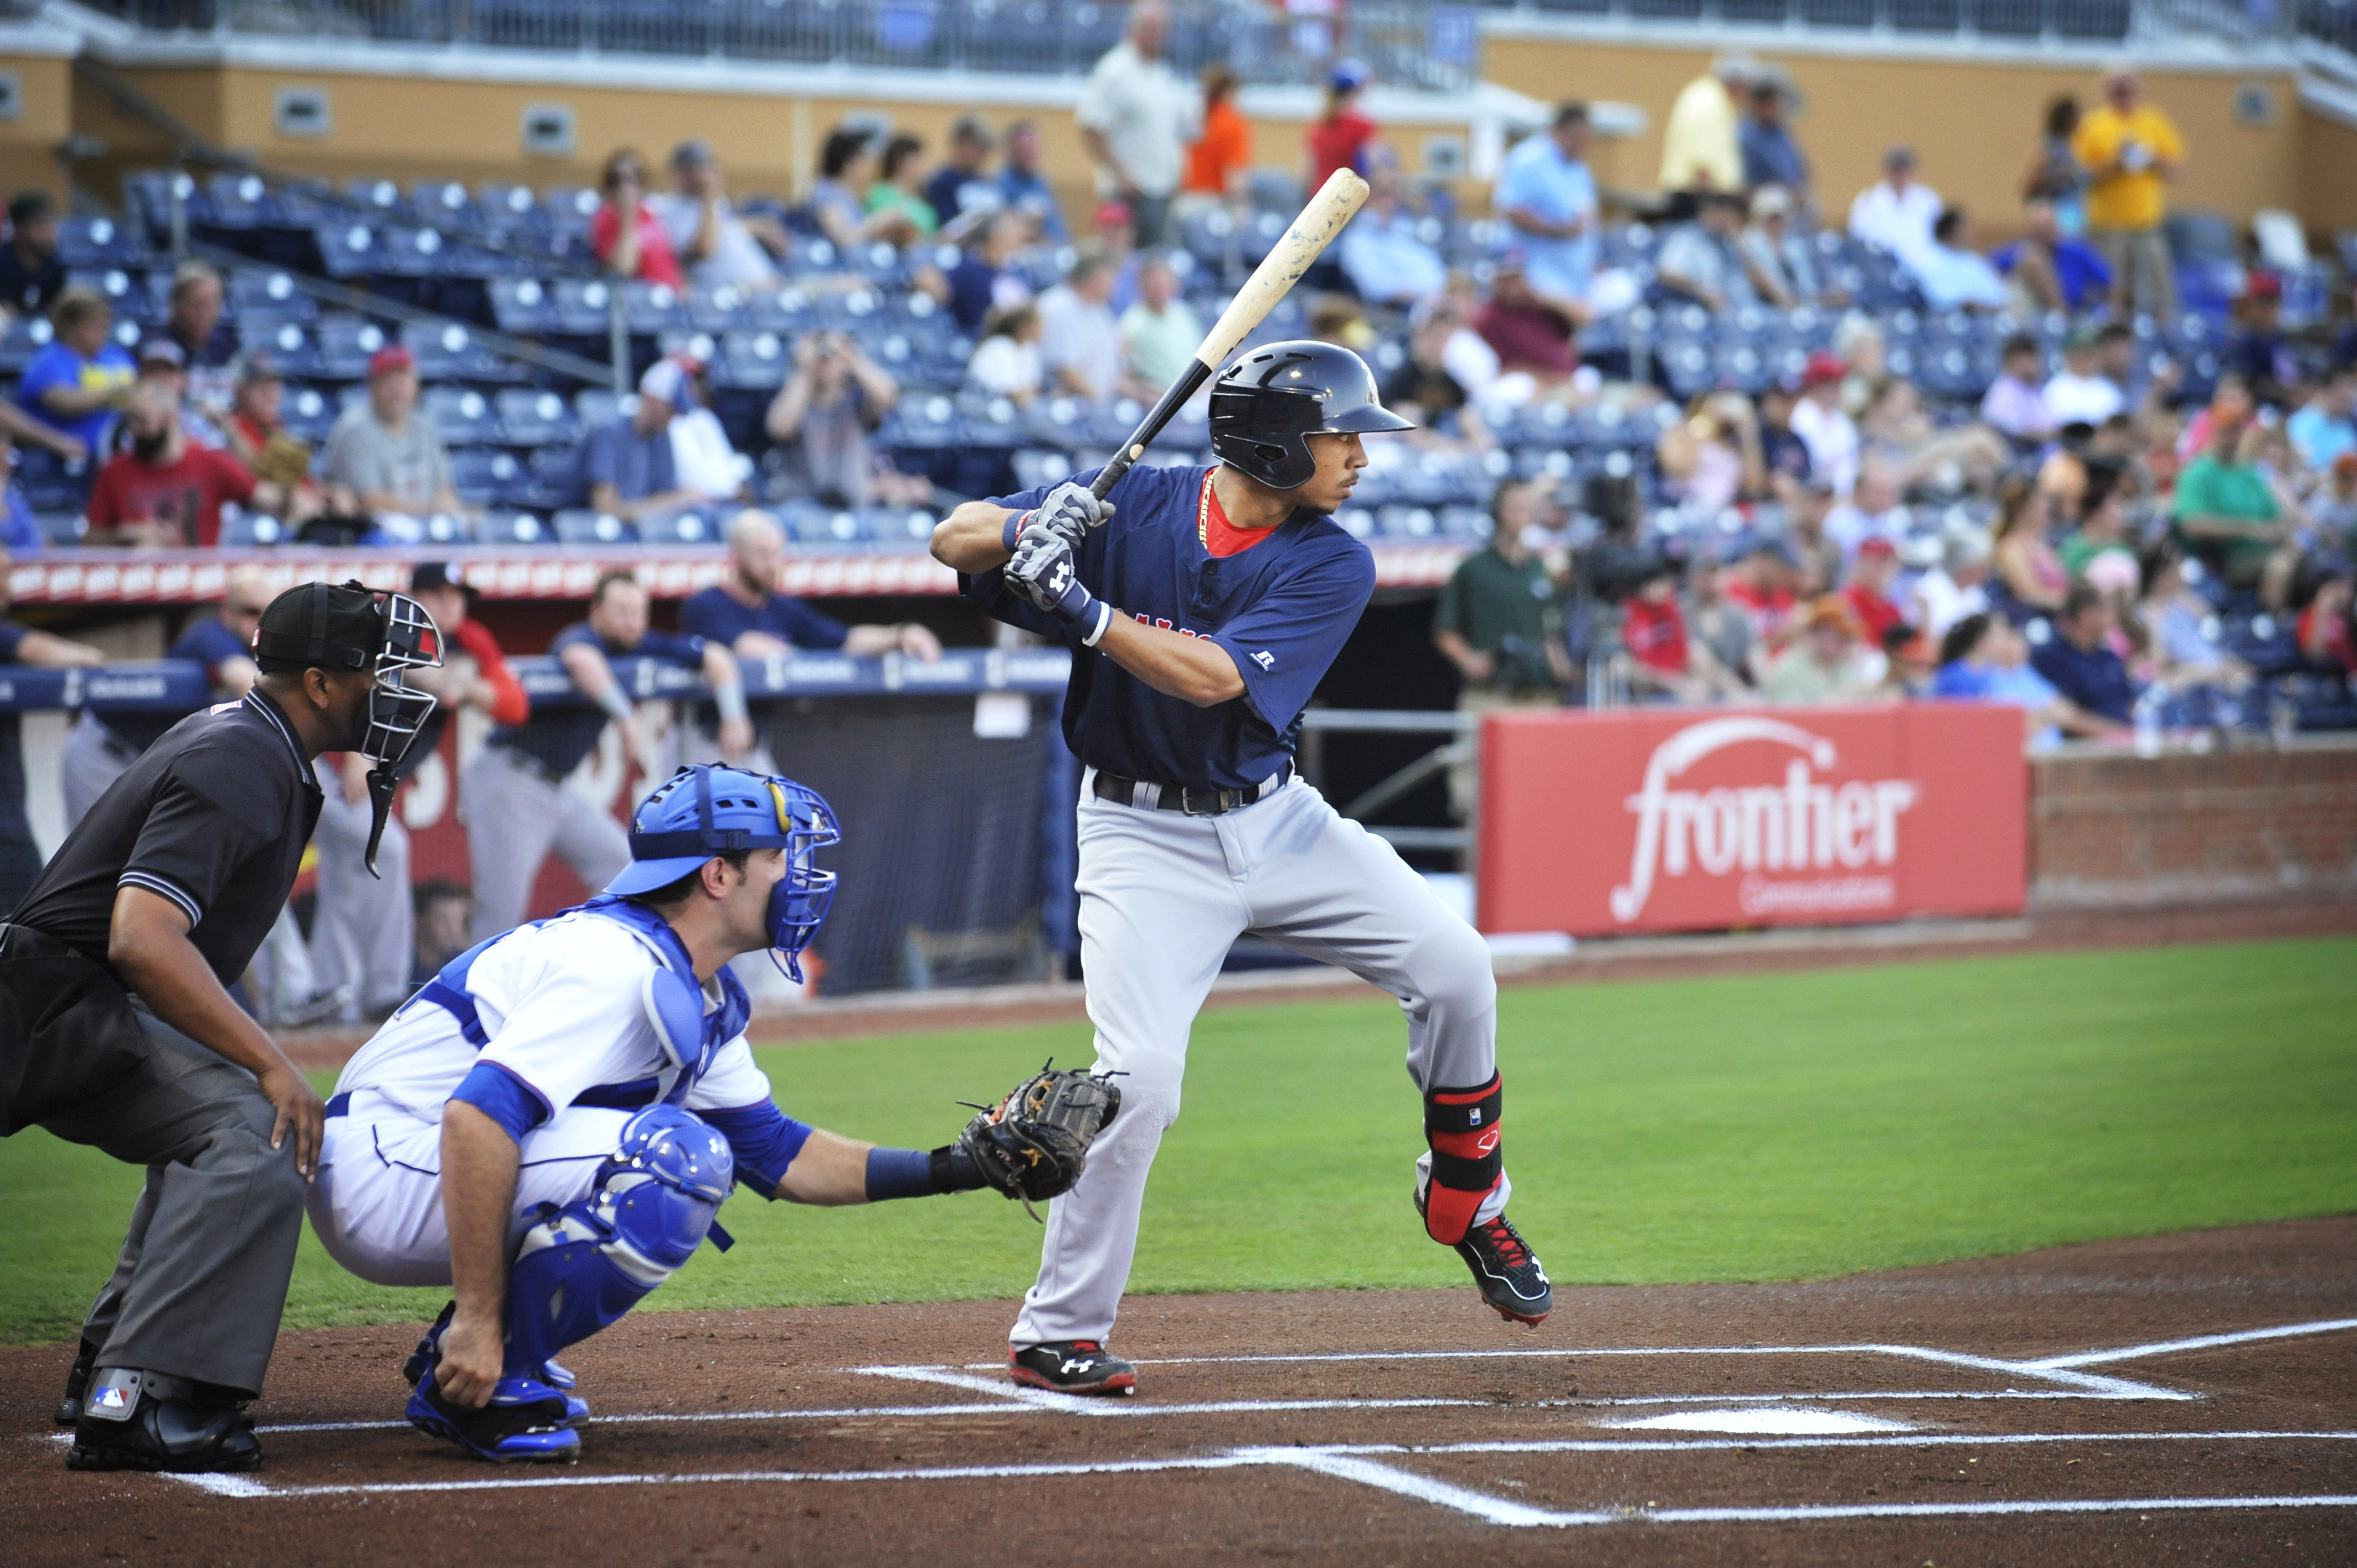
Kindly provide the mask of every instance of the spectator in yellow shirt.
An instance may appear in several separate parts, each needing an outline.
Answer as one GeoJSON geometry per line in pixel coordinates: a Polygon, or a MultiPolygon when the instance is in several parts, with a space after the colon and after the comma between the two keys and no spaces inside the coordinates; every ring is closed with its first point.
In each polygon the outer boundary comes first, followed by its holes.
{"type": "Polygon", "coordinates": [[[1703,191],[1742,193],[1746,188],[1739,145],[1737,98],[1763,76],[1759,65],[1744,56],[1723,56],[1714,60],[1710,72],[1685,84],[1675,100],[1664,124],[1660,185],[1670,199],[1663,222],[1683,222],[1695,218],[1703,191]]]}
{"type": "Polygon", "coordinates": [[[2161,228],[2167,209],[2166,183],[2185,157],[2182,140],[2171,122],[2157,108],[2140,102],[2138,81],[2132,71],[2121,69],[2105,79],[2104,105],[2083,116],[2072,140],[2072,150],[2092,177],[2085,202],[2089,236],[2110,264],[2114,276],[2114,310],[2124,317],[2141,310],[2164,319],[2175,314],[2176,299],[2170,255],[2161,228]]]}

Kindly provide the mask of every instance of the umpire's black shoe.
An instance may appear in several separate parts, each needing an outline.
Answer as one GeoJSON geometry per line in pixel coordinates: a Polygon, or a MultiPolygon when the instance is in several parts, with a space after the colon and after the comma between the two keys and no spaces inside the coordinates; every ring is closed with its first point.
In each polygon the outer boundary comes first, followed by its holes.
{"type": "Polygon", "coordinates": [[[64,1394],[53,1410],[53,1423],[59,1426],[72,1427],[79,1423],[82,1410],[83,1397],[94,1368],[99,1347],[84,1338],[81,1343],[78,1355],[69,1372],[64,1394]]]}
{"type": "Polygon", "coordinates": [[[1013,1348],[1009,1351],[1010,1377],[1014,1382],[1071,1394],[1126,1396],[1134,1392],[1136,1381],[1134,1365],[1108,1352],[1098,1341],[1078,1340],[1013,1348]]]}
{"type": "Polygon", "coordinates": [[[1455,1249],[1468,1265],[1485,1302],[1507,1320],[1536,1325],[1550,1314],[1553,1305],[1551,1284],[1539,1260],[1503,1215],[1489,1222],[1473,1224],[1455,1249]]]}
{"type": "Polygon", "coordinates": [[[259,1466],[264,1458],[250,1418],[237,1409],[176,1398],[159,1398],[142,1391],[129,1418],[118,1420],[98,1418],[85,1412],[76,1425],[75,1439],[68,1456],[69,1468],[80,1471],[136,1470],[183,1473],[249,1471],[259,1466]]]}

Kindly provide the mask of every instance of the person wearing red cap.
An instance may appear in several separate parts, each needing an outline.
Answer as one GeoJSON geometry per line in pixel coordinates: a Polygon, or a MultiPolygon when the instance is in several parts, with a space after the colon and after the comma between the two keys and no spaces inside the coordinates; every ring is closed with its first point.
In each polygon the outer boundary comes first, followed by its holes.
{"type": "Polygon", "coordinates": [[[1868,646],[1878,649],[1887,647],[1890,631],[1906,625],[1905,616],[1890,596],[1900,566],[1897,548],[1889,539],[1875,535],[1860,542],[1847,582],[1840,596],[1858,625],[1868,646]]]}
{"type": "Polygon", "coordinates": [[[407,348],[393,344],[378,351],[370,363],[368,399],[343,413],[328,437],[326,469],[334,510],[344,515],[393,513],[415,517],[460,513],[466,510],[454,488],[448,455],[432,422],[416,414],[420,383],[414,359],[407,348]]]}
{"type": "Polygon", "coordinates": [[[1857,480],[1861,443],[1857,426],[1842,405],[1842,391],[1849,368],[1841,357],[1825,351],[1809,355],[1802,374],[1802,396],[1792,411],[1791,429],[1809,450],[1812,477],[1828,484],[1837,497],[1847,499],[1857,480]]]}

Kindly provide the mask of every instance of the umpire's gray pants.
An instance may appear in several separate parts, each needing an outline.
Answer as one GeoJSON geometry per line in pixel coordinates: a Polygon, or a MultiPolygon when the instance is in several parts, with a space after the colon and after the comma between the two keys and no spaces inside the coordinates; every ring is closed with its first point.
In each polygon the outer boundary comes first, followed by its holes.
{"type": "MultiPolygon", "coordinates": [[[[1297,778],[1266,800],[1214,818],[1105,802],[1094,797],[1090,769],[1078,801],[1079,926],[1098,1071],[1120,1071],[1121,1112],[1093,1145],[1080,1184],[1050,1206],[1040,1271],[1010,1336],[1015,1346],[1108,1337],[1132,1266],[1147,1172],[1162,1134],[1177,1119],[1190,1026],[1234,940],[1249,931],[1305,955],[1348,969],[1399,998],[1408,1024],[1407,1070],[1417,1090],[1482,1085],[1495,1069],[1496,989],[1487,946],[1383,840],[1339,815],[1316,789],[1297,778]]],[[[1284,1041],[1269,1042],[1269,1083],[1298,1087],[1284,1062],[1284,1041]]],[[[1402,1131],[1413,1138],[1421,1128],[1421,1104],[1403,1101],[1402,1131]]],[[[1479,1214],[1485,1220],[1502,1209],[1511,1187],[1502,1180],[1479,1214]]],[[[1398,1199],[1401,1224],[1417,1224],[1405,1187],[1398,1199]]]]}
{"type": "Polygon", "coordinates": [[[269,1147],[274,1112],[252,1075],[141,1011],[136,1017],[154,1047],[127,1080],[40,1123],[55,1134],[148,1169],[116,1267],[88,1315],[81,1337],[101,1346],[98,1366],[145,1369],[259,1393],[274,1348],[300,1235],[307,1185],[296,1170],[292,1130],[280,1149],[269,1147]]]}
{"type": "Polygon", "coordinates": [[[60,751],[60,788],[68,831],[76,826],[119,776],[127,769],[137,755],[117,738],[91,712],[84,709],[70,730],[60,751]]]}
{"type": "Polygon", "coordinates": [[[593,893],[603,889],[630,861],[627,832],[611,813],[578,793],[546,779],[525,758],[509,747],[486,745],[462,773],[459,810],[468,838],[475,903],[471,933],[475,942],[505,933],[522,922],[540,865],[552,849],[593,893]]]}
{"type": "Polygon", "coordinates": [[[408,997],[414,960],[414,916],[411,885],[409,836],[397,818],[388,822],[377,858],[382,879],[370,875],[364,859],[374,812],[369,798],[353,804],[343,798],[340,775],[324,762],[316,765],[325,799],[312,841],[317,854],[317,901],[310,950],[316,987],[327,992],[349,985],[351,996],[343,1012],[345,1022],[394,1008],[408,997]]]}

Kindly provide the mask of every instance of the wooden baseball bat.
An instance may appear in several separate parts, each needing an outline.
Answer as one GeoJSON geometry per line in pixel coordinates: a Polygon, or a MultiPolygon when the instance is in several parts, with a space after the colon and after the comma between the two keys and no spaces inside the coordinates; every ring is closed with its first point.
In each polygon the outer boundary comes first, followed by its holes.
{"type": "Polygon", "coordinates": [[[1346,167],[1332,173],[1249,277],[1201,343],[1182,376],[1169,387],[1094,480],[1091,489],[1103,499],[1181,408],[1210,378],[1218,373],[1239,344],[1298,281],[1361,206],[1370,190],[1364,179],[1346,167]]]}

